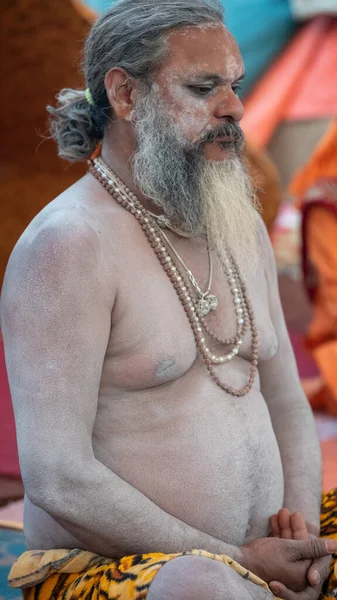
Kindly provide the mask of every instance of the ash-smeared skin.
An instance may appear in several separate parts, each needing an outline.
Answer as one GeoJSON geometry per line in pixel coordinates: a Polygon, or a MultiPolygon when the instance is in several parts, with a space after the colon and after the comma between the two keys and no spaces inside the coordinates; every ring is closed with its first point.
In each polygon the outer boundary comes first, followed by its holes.
{"type": "MultiPolygon", "coordinates": [[[[278,417],[273,385],[287,383],[283,408],[292,420],[301,419],[310,430],[311,417],[301,393],[277,297],[275,276],[269,267],[271,310],[270,314],[266,276],[263,270],[246,285],[253,300],[261,337],[261,380],[245,399],[234,399],[215,387],[197,354],[191,330],[175,292],[133,217],[111,202],[109,195],[87,176],[65,195],[49,206],[25,233],[11,259],[3,291],[2,322],[11,387],[16,413],[22,471],[29,499],[55,517],[44,516],[44,531],[39,530],[40,511],[26,507],[26,531],[29,547],[78,546],[110,555],[159,549],[176,551],[196,545],[224,553],[224,543],[208,540],[208,535],[238,546],[248,538],[267,535],[269,519],[283,504],[283,478],[280,457],[266,402],[278,417]],[[174,368],[158,373],[158,355],[165,362],[175,357],[174,368]],[[83,210],[66,208],[74,196],[80,197],[83,210]],[[280,346],[275,357],[271,355],[277,334],[280,346]],[[261,382],[270,391],[265,400],[261,393],[261,382]],[[301,403],[293,403],[297,389],[301,403]],[[119,514],[119,519],[111,519],[110,514],[119,514]],[[113,330],[109,338],[111,313],[113,330]],[[148,515],[143,523],[140,514],[148,515]],[[94,214],[99,203],[100,214],[94,214]]],[[[214,291],[220,298],[219,314],[211,317],[213,326],[232,335],[234,328],[232,301],[227,284],[216,268],[214,291]]],[[[172,237],[177,248],[205,288],[208,275],[208,261],[204,249],[196,249],[190,241],[172,237]]],[[[239,358],[229,366],[220,367],[223,379],[238,387],[246,381],[250,351],[247,341],[239,358]]],[[[306,443],[314,457],[315,436],[307,437],[306,443]]],[[[289,450],[298,441],[289,438],[289,450]]],[[[290,437],[286,430],[279,435],[290,437]]]]}
{"type": "MultiPolygon", "coordinates": [[[[227,84],[222,86],[222,92],[225,91],[222,104],[226,106],[226,110],[234,119],[239,121],[243,115],[243,108],[241,103],[236,101],[231,92],[231,84],[241,77],[244,71],[241,55],[235,40],[224,27],[208,27],[200,29],[192,27],[186,29],[185,33],[175,32],[169,36],[172,50],[164,64],[157,79],[156,84],[167,104],[171,113],[185,138],[194,143],[213,125],[209,123],[209,107],[188,89],[187,85],[197,83],[196,76],[201,74],[210,72],[209,65],[217,61],[219,72],[226,73],[227,84]],[[209,44],[207,56],[204,53],[204,48],[200,41],[201,35],[213,36],[213,42],[209,44]]],[[[216,160],[224,157],[215,152],[214,148],[209,148],[205,150],[205,157],[216,160]]]]}
{"type": "MultiPolygon", "coordinates": [[[[128,502],[142,533],[130,539],[128,552],[157,548],[161,534],[154,529],[145,542],[137,513],[145,498],[134,502],[133,494],[141,493],[170,515],[209,535],[235,545],[243,544],[247,535],[268,535],[268,516],[281,508],[283,497],[283,479],[279,453],[270,422],[267,408],[257,385],[250,395],[241,401],[228,396],[215,387],[197,353],[190,327],[173,288],[134,218],[113,203],[89,176],[76,185],[74,190],[81,198],[82,210],[65,208],[72,199],[69,192],[49,206],[28,229],[13,254],[5,282],[3,302],[3,323],[11,387],[18,419],[18,433],[23,471],[28,497],[56,518],[65,531],[44,515],[46,534],[36,528],[40,513],[27,509],[26,532],[30,547],[79,545],[105,553],[119,554],[122,536],[115,541],[119,527],[125,529],[128,502]],[[138,491],[123,489],[124,504],[119,525],[107,515],[115,511],[119,494],[116,474],[138,491]],[[55,479],[45,488],[44,467],[57,460],[55,479]],[[88,479],[93,482],[85,493],[86,516],[83,523],[79,503],[83,503],[82,481],[88,479]],[[89,534],[98,518],[101,537],[89,534]],[[100,214],[94,214],[91,197],[101,204],[100,214]],[[264,473],[263,481],[254,467],[257,462],[264,473]],[[109,337],[111,309],[112,313],[112,331],[109,337]],[[80,541],[67,536],[67,530],[80,541]],[[93,456],[90,448],[92,430],[93,456]],[[21,368],[16,369],[19,356],[21,368]]],[[[220,272],[215,270],[214,292],[221,298],[219,314],[211,319],[215,328],[234,334],[233,308],[229,289],[220,272]]],[[[208,261],[203,247],[196,249],[190,241],[174,237],[174,243],[203,286],[207,285],[208,261]]],[[[261,357],[269,360],[275,336],[266,300],[255,307],[262,336],[261,357]]],[[[240,387],[247,378],[250,349],[247,339],[240,358],[229,367],[222,366],[223,379],[240,387]]],[[[164,541],[166,550],[190,547],[181,535],[164,541]]],[[[257,279],[266,299],[268,293],[262,269],[257,279]]],[[[159,509],[152,505],[146,509],[154,519],[159,509]]],[[[203,542],[215,549],[215,543],[203,542]]]]}
{"type": "MultiPolygon", "coordinates": [[[[278,297],[276,269],[268,237],[261,223],[263,257],[256,273],[245,278],[261,337],[259,377],[248,396],[238,399],[228,395],[214,385],[197,353],[192,332],[177,295],[133,216],[117,205],[89,174],[43,210],[26,231],[12,254],[4,283],[1,315],[8,370],[15,410],[22,472],[26,488],[25,529],[29,548],[79,547],[110,556],[156,551],[175,552],[199,548],[240,558],[239,547],[245,542],[268,535],[270,516],[285,505],[292,511],[301,510],[308,521],[318,521],[320,485],[319,450],[312,416],[300,385],[278,297]]],[[[214,281],[212,290],[220,299],[219,308],[209,319],[213,329],[231,337],[235,331],[234,310],[230,290],[214,255],[214,281]]],[[[207,286],[209,265],[205,245],[170,234],[170,239],[204,290],[207,286]]],[[[184,132],[195,136],[227,115],[240,116],[234,93],[226,90],[219,95],[220,104],[207,101],[209,124],[204,101],[197,129],[184,132]]],[[[239,357],[229,364],[218,367],[222,379],[237,388],[246,383],[251,355],[248,335],[239,357]]],[[[126,154],[133,144],[113,145],[110,136],[105,142],[119,175],[128,177],[126,154]]],[[[214,52],[207,67],[223,72],[225,66],[214,52]]],[[[210,146],[205,151],[205,158],[224,157],[223,149],[210,146]]],[[[214,30],[201,32],[203,43],[214,46],[214,30]]],[[[184,39],[175,34],[174,51],[183,50],[184,39]]]]}

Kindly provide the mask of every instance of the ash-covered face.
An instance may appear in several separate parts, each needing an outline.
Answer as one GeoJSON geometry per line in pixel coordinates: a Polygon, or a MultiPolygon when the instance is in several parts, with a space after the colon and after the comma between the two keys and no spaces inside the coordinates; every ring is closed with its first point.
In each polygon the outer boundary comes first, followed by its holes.
{"type": "Polygon", "coordinates": [[[239,82],[243,75],[243,63],[236,43],[224,26],[213,26],[186,28],[171,34],[168,39],[170,50],[168,57],[160,69],[150,89],[139,92],[132,118],[138,147],[132,159],[133,175],[142,193],[153,201],[178,227],[182,228],[194,239],[206,238],[222,261],[228,247],[240,262],[245,262],[257,248],[256,233],[258,219],[254,192],[244,165],[244,136],[238,122],[243,117],[243,107],[237,96],[239,82]]]}
{"type": "Polygon", "coordinates": [[[191,27],[176,31],[168,36],[169,53],[167,59],[161,67],[155,79],[158,94],[166,105],[168,113],[177,125],[184,138],[193,144],[203,143],[202,150],[204,157],[210,160],[223,160],[233,152],[242,155],[243,145],[243,135],[238,123],[243,118],[243,106],[237,95],[244,75],[244,66],[237,43],[227,29],[223,26],[209,24],[201,27],[191,27]]]}

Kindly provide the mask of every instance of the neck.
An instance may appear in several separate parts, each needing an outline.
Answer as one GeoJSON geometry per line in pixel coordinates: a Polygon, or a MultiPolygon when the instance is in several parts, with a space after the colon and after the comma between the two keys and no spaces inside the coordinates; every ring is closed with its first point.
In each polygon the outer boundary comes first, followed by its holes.
{"type": "Polygon", "coordinates": [[[101,154],[102,158],[107,165],[131,191],[138,199],[145,208],[155,214],[162,214],[163,211],[158,208],[152,201],[141,193],[134,180],[131,169],[131,160],[136,148],[134,137],[131,130],[131,126],[129,123],[125,124],[130,127],[126,128],[124,123],[118,122],[112,126],[108,125],[103,141],[101,154]],[[120,140],[124,140],[121,145],[120,140]]]}

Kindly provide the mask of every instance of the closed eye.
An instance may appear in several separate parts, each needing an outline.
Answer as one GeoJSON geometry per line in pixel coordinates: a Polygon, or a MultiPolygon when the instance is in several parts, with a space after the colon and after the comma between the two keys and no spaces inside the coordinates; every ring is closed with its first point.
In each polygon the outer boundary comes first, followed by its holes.
{"type": "Polygon", "coordinates": [[[213,91],[214,87],[215,86],[208,86],[210,85],[204,86],[189,85],[188,88],[194,93],[201,96],[204,96],[211,93],[213,91]]]}
{"type": "Polygon", "coordinates": [[[232,89],[235,94],[237,94],[242,90],[242,86],[241,86],[238,84],[234,84],[233,86],[232,84],[232,89]]]}

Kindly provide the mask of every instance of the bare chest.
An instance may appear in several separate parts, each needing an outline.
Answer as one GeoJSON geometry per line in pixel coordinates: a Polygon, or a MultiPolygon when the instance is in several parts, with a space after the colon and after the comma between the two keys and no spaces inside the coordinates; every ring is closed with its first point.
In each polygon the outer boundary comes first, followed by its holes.
{"type": "MultiPolygon", "coordinates": [[[[145,241],[138,238],[121,260],[120,271],[123,275],[113,313],[111,333],[103,369],[99,404],[93,436],[95,453],[99,460],[169,513],[202,530],[233,543],[243,543],[247,535],[268,535],[268,517],[282,506],[283,477],[279,451],[266,404],[259,389],[259,380],[246,398],[232,398],[214,384],[198,354],[196,343],[188,318],[169,278],[145,241]]],[[[270,319],[267,284],[262,268],[258,275],[245,283],[252,302],[261,340],[260,353],[261,360],[270,360],[277,348],[277,339],[270,319]]],[[[233,337],[236,330],[235,308],[228,281],[221,271],[215,268],[212,291],[219,299],[218,309],[208,316],[209,325],[221,338],[233,337]]],[[[229,363],[217,367],[223,381],[240,388],[247,380],[248,362],[251,358],[251,335],[247,332],[240,354],[229,363]]],[[[206,289],[209,272],[207,252],[184,252],[184,262],[190,266],[202,289],[206,289]]]]}
{"type": "MultiPolygon", "coordinates": [[[[146,389],[169,383],[182,377],[190,370],[198,358],[198,350],[188,318],[172,283],[145,239],[138,239],[134,245],[129,246],[128,253],[121,257],[121,281],[113,314],[111,334],[103,370],[102,384],[110,384],[123,389],[146,389]]],[[[275,354],[278,344],[274,328],[270,317],[267,282],[262,267],[251,279],[245,282],[253,308],[260,339],[260,361],[267,361],[275,354]]],[[[233,337],[236,332],[236,317],[235,306],[227,277],[213,258],[213,274],[211,292],[218,298],[218,307],[206,317],[208,328],[223,340],[233,337]]],[[[193,274],[201,290],[206,290],[209,278],[209,262],[206,249],[189,246],[185,244],[181,251],[185,264],[193,274]]],[[[239,358],[248,361],[252,359],[251,334],[248,330],[245,335],[239,358]]],[[[208,336],[209,343],[215,352],[226,353],[231,349],[218,343],[208,336]]],[[[183,266],[179,266],[186,277],[183,266]]]]}

